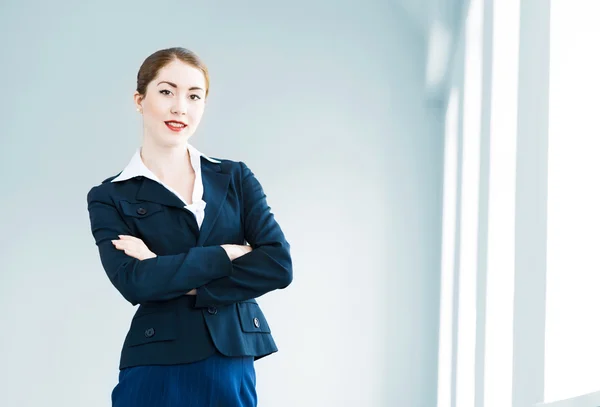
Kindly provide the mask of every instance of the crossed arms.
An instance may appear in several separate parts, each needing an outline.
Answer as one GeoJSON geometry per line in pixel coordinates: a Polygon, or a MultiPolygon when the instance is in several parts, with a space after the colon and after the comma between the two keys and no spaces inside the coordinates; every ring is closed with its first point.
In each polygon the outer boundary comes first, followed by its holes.
{"type": "Polygon", "coordinates": [[[121,234],[129,237],[133,235],[122,218],[108,192],[108,188],[94,187],[89,191],[87,198],[91,227],[103,267],[111,282],[128,301],[134,305],[145,302],[169,300],[187,294],[196,289],[196,307],[226,305],[258,297],[276,289],[286,288],[291,282],[293,275],[289,244],[271,212],[261,185],[252,172],[244,163],[240,162],[242,174],[242,187],[244,219],[244,235],[252,250],[238,257],[232,256],[230,252],[236,249],[219,246],[193,247],[185,253],[157,256],[153,253],[142,259],[129,255],[115,244],[121,234]]]}

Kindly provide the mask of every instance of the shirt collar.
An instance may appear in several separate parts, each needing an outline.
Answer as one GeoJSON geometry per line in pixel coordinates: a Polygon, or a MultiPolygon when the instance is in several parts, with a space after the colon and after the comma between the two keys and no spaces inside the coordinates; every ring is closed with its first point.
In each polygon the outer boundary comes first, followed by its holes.
{"type": "MultiPolygon", "coordinates": [[[[143,176],[158,182],[160,182],[156,176],[151,172],[143,162],[141,158],[141,147],[138,147],[126,167],[117,177],[112,180],[112,182],[118,182],[127,180],[139,176],[143,176]]],[[[209,157],[199,151],[188,142],[187,147],[189,152],[192,166],[197,175],[200,173],[200,167],[201,157],[203,157],[209,161],[215,163],[220,163],[220,161],[209,157]]]]}

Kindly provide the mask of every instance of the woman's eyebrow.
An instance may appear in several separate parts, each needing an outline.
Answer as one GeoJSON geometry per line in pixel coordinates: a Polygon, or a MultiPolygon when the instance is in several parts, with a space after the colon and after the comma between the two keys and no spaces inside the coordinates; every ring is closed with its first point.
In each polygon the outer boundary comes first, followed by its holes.
{"type": "MultiPolygon", "coordinates": [[[[163,83],[165,83],[175,88],[177,88],[177,85],[171,82],[167,81],[162,81],[158,83],[157,86],[163,83]]],[[[198,87],[190,87],[189,90],[203,90],[202,88],[198,87]]]]}

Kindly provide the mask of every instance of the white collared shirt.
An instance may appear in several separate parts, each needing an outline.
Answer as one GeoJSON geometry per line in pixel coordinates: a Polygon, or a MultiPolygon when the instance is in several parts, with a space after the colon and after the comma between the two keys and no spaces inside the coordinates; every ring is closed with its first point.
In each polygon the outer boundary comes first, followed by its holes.
{"type": "Polygon", "coordinates": [[[121,182],[138,176],[142,176],[155,181],[159,183],[173,193],[185,204],[185,208],[193,213],[196,218],[199,228],[201,227],[204,216],[204,211],[206,204],[202,199],[203,193],[203,186],[201,172],[201,156],[214,163],[220,163],[220,161],[209,157],[199,151],[188,143],[187,146],[189,153],[192,166],[195,173],[195,180],[192,195],[192,202],[188,203],[179,193],[162,182],[159,179],[143,162],[141,158],[141,147],[138,147],[129,163],[121,173],[110,182],[121,182]]]}

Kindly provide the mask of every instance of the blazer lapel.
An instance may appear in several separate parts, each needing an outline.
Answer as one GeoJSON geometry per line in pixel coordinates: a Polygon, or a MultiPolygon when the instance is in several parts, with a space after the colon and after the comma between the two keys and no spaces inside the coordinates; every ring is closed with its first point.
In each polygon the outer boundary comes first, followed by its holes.
{"type": "Polygon", "coordinates": [[[219,213],[226,197],[231,176],[221,172],[220,164],[212,163],[201,156],[201,171],[203,186],[203,199],[206,204],[204,216],[197,244],[197,246],[202,246],[205,242],[214,226],[219,213]]]}
{"type": "Polygon", "coordinates": [[[141,185],[136,195],[136,199],[144,201],[149,201],[159,203],[163,205],[181,208],[185,208],[185,203],[173,193],[162,185],[155,181],[141,176],[142,180],[141,185]]]}

